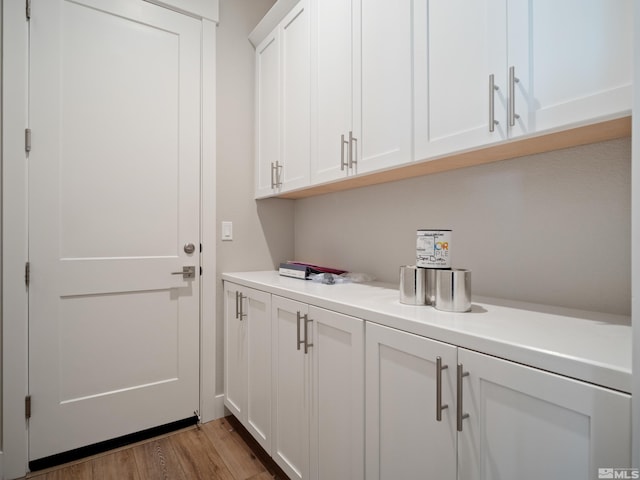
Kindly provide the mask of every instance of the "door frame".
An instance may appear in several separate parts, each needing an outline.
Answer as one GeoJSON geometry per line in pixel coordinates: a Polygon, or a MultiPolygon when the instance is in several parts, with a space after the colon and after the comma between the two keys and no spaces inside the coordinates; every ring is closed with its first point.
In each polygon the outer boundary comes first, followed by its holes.
{"type": "MultiPolygon", "coordinates": [[[[24,282],[25,266],[28,256],[28,174],[23,132],[28,124],[28,41],[29,25],[26,19],[24,1],[0,0],[2,28],[2,150],[2,210],[1,299],[2,375],[2,395],[0,423],[2,427],[2,439],[0,446],[0,477],[9,479],[24,476],[28,469],[28,424],[24,416],[24,400],[28,392],[28,293],[24,282]]],[[[200,286],[200,414],[203,423],[224,416],[223,396],[215,393],[216,377],[216,161],[216,39],[217,15],[214,21],[195,15],[202,22],[201,149],[201,167],[200,232],[202,246],[201,263],[203,270],[200,286]]]]}

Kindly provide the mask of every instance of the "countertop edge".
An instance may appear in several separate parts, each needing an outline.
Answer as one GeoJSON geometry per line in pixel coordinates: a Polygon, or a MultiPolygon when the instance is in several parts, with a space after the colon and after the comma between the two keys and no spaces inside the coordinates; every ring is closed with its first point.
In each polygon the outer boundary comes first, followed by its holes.
{"type": "MultiPolygon", "coordinates": [[[[269,293],[355,317],[368,321],[457,346],[578,380],[627,393],[631,393],[632,376],[630,361],[628,366],[609,364],[585,357],[579,358],[560,351],[552,351],[522,343],[516,344],[494,337],[475,334],[452,328],[417,321],[397,312],[392,314],[354,303],[350,303],[325,295],[317,295],[299,291],[264,280],[256,280],[251,276],[273,274],[274,281],[280,277],[275,272],[241,272],[225,273],[221,275],[222,280],[269,293]]],[[[518,314],[519,309],[512,307],[500,307],[518,314]]],[[[381,283],[373,283],[372,287],[391,287],[381,283]]],[[[431,307],[415,307],[407,306],[408,309],[422,309],[431,307]]],[[[567,309],[558,308],[559,311],[572,311],[567,309]]],[[[601,314],[605,317],[616,317],[612,315],[601,314]]],[[[628,326],[630,336],[632,327],[628,326]]],[[[300,282],[303,280],[291,279],[300,282]]]]}

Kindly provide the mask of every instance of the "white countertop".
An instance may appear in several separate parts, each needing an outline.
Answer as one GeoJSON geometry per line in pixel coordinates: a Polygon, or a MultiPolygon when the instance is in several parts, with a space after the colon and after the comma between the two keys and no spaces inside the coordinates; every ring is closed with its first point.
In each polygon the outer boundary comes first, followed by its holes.
{"type": "Polygon", "coordinates": [[[226,273],[221,276],[224,280],[398,329],[588,382],[625,392],[631,392],[632,339],[631,318],[627,316],[577,310],[474,296],[471,313],[441,312],[429,306],[413,306],[400,304],[398,286],[376,282],[363,284],[352,283],[329,285],[280,276],[276,271],[226,273]]]}

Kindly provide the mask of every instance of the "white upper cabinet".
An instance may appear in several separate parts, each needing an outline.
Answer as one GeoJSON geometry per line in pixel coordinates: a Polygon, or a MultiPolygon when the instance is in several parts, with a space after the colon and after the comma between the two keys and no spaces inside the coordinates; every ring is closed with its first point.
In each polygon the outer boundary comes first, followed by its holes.
{"type": "Polygon", "coordinates": [[[267,196],[275,192],[275,178],[276,162],[279,162],[280,156],[280,43],[279,30],[275,29],[261,44],[256,47],[256,160],[255,168],[256,184],[256,197],[267,196]]]}
{"type": "Polygon", "coordinates": [[[286,191],[309,185],[310,169],[310,15],[307,1],[303,0],[285,18],[281,25],[282,63],[282,139],[281,156],[283,165],[282,170],[279,174],[281,178],[281,190],[286,191]]]}
{"type": "Polygon", "coordinates": [[[412,0],[404,0],[395,3],[391,9],[385,2],[324,0],[312,0],[313,33],[312,54],[312,102],[314,115],[312,121],[312,154],[311,181],[315,184],[357,174],[390,167],[412,161],[412,53],[413,49],[412,0]]]}
{"type": "Polygon", "coordinates": [[[506,122],[502,121],[490,132],[490,97],[493,96],[496,112],[504,110],[505,99],[506,31],[506,6],[503,0],[480,0],[471,2],[463,0],[429,0],[416,3],[415,17],[416,27],[416,44],[414,69],[416,98],[415,121],[415,159],[419,160],[453,151],[466,149],[506,139],[506,122]],[[500,90],[489,92],[489,80],[492,73],[500,90]]]}
{"type": "Polygon", "coordinates": [[[412,0],[394,1],[392,7],[385,2],[362,0],[360,11],[360,22],[355,22],[362,32],[355,31],[355,38],[362,38],[361,46],[354,54],[354,65],[359,76],[355,76],[354,93],[354,130],[358,143],[353,147],[356,158],[356,173],[363,173],[407,163],[412,160],[413,94],[412,82],[413,20],[412,11],[416,2],[412,0]]]}
{"type": "Polygon", "coordinates": [[[310,19],[307,1],[303,0],[296,5],[279,24],[256,48],[256,197],[260,198],[309,185],[310,165],[310,19]]]}
{"type": "Polygon", "coordinates": [[[511,136],[542,131],[629,114],[631,109],[633,11],[632,0],[564,0],[560,2],[551,0],[508,0],[508,67],[514,67],[514,73],[519,81],[515,85],[515,112],[519,116],[511,136]]]}
{"type": "Polygon", "coordinates": [[[350,148],[354,147],[353,142],[349,143],[349,132],[353,132],[353,66],[352,62],[354,2],[350,0],[311,0],[312,18],[312,41],[311,100],[312,104],[311,167],[311,183],[320,183],[343,177],[354,172],[349,166],[350,148]]]}
{"type": "Polygon", "coordinates": [[[575,126],[628,114],[631,106],[631,0],[570,0],[559,2],[548,0],[480,0],[475,2],[427,0],[418,3],[415,11],[416,37],[414,80],[416,90],[415,131],[415,159],[419,160],[473,148],[519,136],[575,126]]]}

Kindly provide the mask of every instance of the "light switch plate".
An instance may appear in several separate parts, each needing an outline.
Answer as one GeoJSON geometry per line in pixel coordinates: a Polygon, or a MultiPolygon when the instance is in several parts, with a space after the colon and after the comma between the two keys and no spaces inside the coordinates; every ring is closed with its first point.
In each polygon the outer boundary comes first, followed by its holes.
{"type": "Polygon", "coordinates": [[[221,240],[224,241],[232,241],[233,239],[233,226],[231,221],[224,221],[222,222],[221,235],[221,240]]]}

